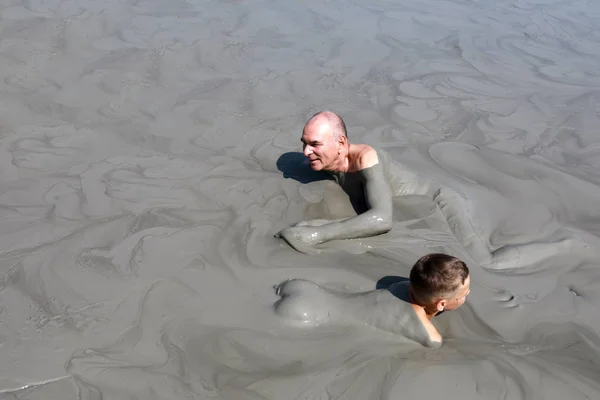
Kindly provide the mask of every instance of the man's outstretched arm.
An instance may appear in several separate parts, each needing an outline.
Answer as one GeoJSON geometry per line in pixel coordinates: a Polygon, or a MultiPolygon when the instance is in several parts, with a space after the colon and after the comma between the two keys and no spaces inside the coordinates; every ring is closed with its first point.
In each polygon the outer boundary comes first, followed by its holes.
{"type": "Polygon", "coordinates": [[[338,239],[347,239],[367,237],[385,233],[391,230],[392,225],[393,209],[391,192],[384,173],[383,166],[379,163],[358,171],[364,175],[365,183],[365,197],[367,202],[368,210],[356,216],[316,227],[316,232],[320,243],[338,239]]]}
{"type": "Polygon", "coordinates": [[[354,217],[332,221],[326,221],[320,220],[314,224],[309,221],[302,222],[293,227],[287,228],[278,233],[275,237],[280,237],[287,241],[292,247],[301,252],[314,253],[313,246],[335,239],[349,239],[373,236],[387,232],[392,228],[392,215],[393,211],[391,192],[382,166],[377,157],[377,153],[373,152],[364,159],[363,169],[358,172],[364,174],[365,186],[365,196],[369,210],[354,217]]]}

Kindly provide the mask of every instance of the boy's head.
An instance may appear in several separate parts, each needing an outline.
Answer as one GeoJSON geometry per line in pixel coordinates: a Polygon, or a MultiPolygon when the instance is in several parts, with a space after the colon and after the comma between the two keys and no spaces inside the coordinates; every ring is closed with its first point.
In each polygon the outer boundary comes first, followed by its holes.
{"type": "Polygon", "coordinates": [[[411,270],[410,275],[410,283],[412,295],[416,303],[422,306],[434,308],[439,311],[456,309],[462,305],[470,291],[470,281],[469,270],[465,263],[457,258],[449,255],[438,253],[433,253],[424,256],[417,261],[411,270]]]}

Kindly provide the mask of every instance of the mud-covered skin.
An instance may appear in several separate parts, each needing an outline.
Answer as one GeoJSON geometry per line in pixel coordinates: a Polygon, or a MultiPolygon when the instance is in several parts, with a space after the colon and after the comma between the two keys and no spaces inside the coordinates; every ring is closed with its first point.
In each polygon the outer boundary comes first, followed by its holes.
{"type": "MultiPolygon", "coordinates": [[[[301,221],[294,226],[281,231],[275,236],[282,238],[293,248],[306,254],[318,254],[324,251],[318,245],[337,239],[367,238],[385,233],[391,230],[394,219],[393,203],[403,196],[420,195],[431,199],[440,211],[457,240],[481,266],[490,269],[512,269],[543,262],[559,255],[590,253],[591,249],[579,232],[560,227],[560,232],[542,232],[538,241],[492,249],[489,244],[489,238],[483,235],[482,229],[476,223],[481,216],[475,215],[471,205],[473,201],[434,180],[414,173],[395,160],[383,149],[375,148],[378,156],[378,163],[372,167],[350,173],[329,172],[348,196],[357,214],[352,217],[334,220],[319,219],[301,221]]],[[[479,208],[486,208],[482,204],[479,208]]]]}
{"type": "Polygon", "coordinates": [[[378,163],[370,167],[356,171],[346,172],[329,172],[347,195],[357,215],[346,219],[328,220],[315,220],[302,221],[292,227],[287,228],[274,235],[283,239],[292,247],[300,252],[317,254],[321,251],[314,246],[333,240],[363,238],[382,234],[391,230],[393,221],[393,197],[411,194],[422,194],[431,193],[431,183],[425,180],[418,181],[416,174],[411,174],[395,162],[384,150],[375,149],[377,153],[378,163]]]}
{"type": "Polygon", "coordinates": [[[292,322],[300,322],[309,326],[315,326],[325,324],[343,324],[359,326],[363,325],[400,335],[427,347],[436,348],[442,346],[441,342],[433,341],[408,300],[408,282],[396,284],[393,291],[383,289],[349,294],[336,291],[329,289],[307,280],[293,279],[282,282],[275,288],[276,292],[281,298],[274,305],[275,313],[292,322]]]}

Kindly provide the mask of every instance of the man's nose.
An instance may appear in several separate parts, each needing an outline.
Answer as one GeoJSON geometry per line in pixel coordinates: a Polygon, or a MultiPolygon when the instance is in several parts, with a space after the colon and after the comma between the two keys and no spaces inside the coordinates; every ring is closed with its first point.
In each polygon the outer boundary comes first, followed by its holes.
{"type": "Polygon", "coordinates": [[[303,154],[308,157],[312,152],[312,150],[311,146],[307,146],[309,145],[305,146],[303,150],[303,154]]]}

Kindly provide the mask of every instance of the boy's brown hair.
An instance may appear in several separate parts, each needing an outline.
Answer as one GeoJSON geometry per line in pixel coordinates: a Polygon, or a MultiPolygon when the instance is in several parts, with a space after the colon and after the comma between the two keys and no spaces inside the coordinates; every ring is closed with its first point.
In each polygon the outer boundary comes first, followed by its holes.
{"type": "Polygon", "coordinates": [[[419,303],[427,304],[439,298],[450,295],[463,285],[469,274],[469,270],[466,264],[458,258],[442,253],[432,253],[424,256],[419,259],[412,268],[410,274],[410,284],[412,288],[413,295],[419,303]]]}

